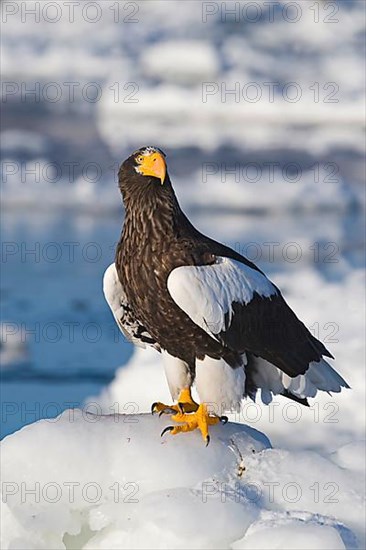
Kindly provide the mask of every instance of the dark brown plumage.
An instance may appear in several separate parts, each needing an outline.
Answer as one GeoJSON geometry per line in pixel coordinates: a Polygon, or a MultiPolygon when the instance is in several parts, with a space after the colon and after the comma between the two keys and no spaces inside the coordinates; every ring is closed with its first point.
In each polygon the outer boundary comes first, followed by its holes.
{"type": "Polygon", "coordinates": [[[181,210],[174,193],[168,173],[162,186],[155,178],[138,175],[134,169],[134,155],[123,163],[119,172],[119,183],[125,206],[125,219],[121,238],[118,244],[115,261],[118,274],[132,309],[139,321],[145,326],[161,347],[174,356],[183,359],[194,372],[195,357],[203,358],[207,354],[215,358],[232,354],[225,346],[207,336],[206,332],[192,322],[187,315],[174,302],[167,290],[167,277],[174,268],[186,265],[206,265],[213,262],[212,253],[202,237],[191,224],[181,210]]]}

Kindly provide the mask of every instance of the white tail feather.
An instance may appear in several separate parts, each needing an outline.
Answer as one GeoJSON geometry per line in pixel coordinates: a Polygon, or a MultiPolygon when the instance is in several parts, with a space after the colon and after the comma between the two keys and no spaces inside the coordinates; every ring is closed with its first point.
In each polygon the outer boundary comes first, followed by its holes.
{"type": "Polygon", "coordinates": [[[258,357],[251,357],[251,366],[253,370],[252,376],[254,384],[262,390],[262,401],[267,404],[272,400],[271,394],[281,394],[285,389],[299,398],[315,397],[318,390],[338,393],[343,388],[350,388],[344,379],[323,359],[318,362],[311,362],[308,369],[305,374],[292,378],[270,363],[258,357]]]}

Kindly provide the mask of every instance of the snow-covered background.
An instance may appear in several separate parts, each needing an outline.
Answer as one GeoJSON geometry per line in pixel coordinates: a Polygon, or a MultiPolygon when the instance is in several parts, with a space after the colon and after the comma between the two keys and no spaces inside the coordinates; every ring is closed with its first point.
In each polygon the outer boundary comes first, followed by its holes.
{"type": "Polygon", "coordinates": [[[365,5],[363,1],[311,2],[213,2],[166,0],[103,2],[2,2],[1,60],[3,73],[1,138],[2,254],[0,350],[1,372],[1,437],[17,432],[4,440],[4,481],[17,484],[5,507],[4,548],[144,548],[155,547],[230,548],[363,548],[362,506],[365,426],[364,263],[365,166],[364,161],[364,53],[365,5]],[[56,422],[46,421],[15,431],[42,418],[54,418],[67,409],[86,407],[90,413],[144,413],[154,400],[169,400],[159,355],[152,350],[135,352],[119,334],[101,292],[102,273],[112,260],[123,217],[115,173],[119,164],[135,147],[155,143],[167,152],[170,173],[184,210],[201,230],[228,244],[257,263],[281,289],[294,310],[336,357],[335,366],[353,389],[337,396],[320,396],[309,410],[277,399],[271,407],[246,403],[230,420],[236,424],[221,428],[210,450],[202,449],[196,434],[160,445],[159,431],[168,421],[139,417],[127,436],[136,440],[130,455],[124,443],[126,424],[103,419],[93,424],[77,413],[72,423],[67,412],[56,422]],[[64,486],[61,499],[53,504],[41,494],[45,483],[62,482],[98,483],[103,492],[100,501],[77,496],[72,504],[64,486]],[[116,482],[138,484],[139,503],[116,505],[110,486],[116,482]],[[245,477],[235,478],[236,452],[226,451],[234,433],[246,464],[245,477]],[[202,507],[202,482],[214,479],[222,484],[202,507]],[[250,501],[245,485],[254,481],[261,486],[261,497],[250,501]],[[22,494],[21,482],[26,490],[40,482],[40,502],[22,494]],[[286,483],[299,483],[302,498],[295,498],[286,483]],[[280,482],[272,496],[265,482],[280,482]],[[192,476],[188,453],[197,472],[192,476]],[[259,446],[252,456],[253,436],[259,446]],[[130,457],[143,455],[133,466],[130,457]],[[254,437],[247,424],[260,431],[254,437]]]}

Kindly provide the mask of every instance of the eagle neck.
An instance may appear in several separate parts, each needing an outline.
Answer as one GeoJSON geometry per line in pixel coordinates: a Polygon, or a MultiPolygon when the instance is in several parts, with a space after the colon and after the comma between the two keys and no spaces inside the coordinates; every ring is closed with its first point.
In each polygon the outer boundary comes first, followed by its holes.
{"type": "Polygon", "coordinates": [[[122,236],[124,247],[133,248],[132,253],[137,254],[146,247],[155,249],[158,246],[164,248],[166,243],[170,242],[177,237],[177,220],[183,215],[173,190],[170,185],[169,188],[164,190],[159,189],[159,193],[154,190],[149,192],[143,192],[137,193],[125,200],[125,218],[122,236]]]}

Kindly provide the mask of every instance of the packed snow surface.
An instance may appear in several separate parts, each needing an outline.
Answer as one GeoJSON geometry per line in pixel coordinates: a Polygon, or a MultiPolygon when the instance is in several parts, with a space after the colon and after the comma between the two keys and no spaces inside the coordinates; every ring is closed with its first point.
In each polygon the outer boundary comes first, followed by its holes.
{"type": "Polygon", "coordinates": [[[94,415],[89,412],[69,409],[53,421],[42,420],[6,438],[2,444],[2,548],[6,550],[25,549],[49,550],[64,549],[175,548],[292,549],[337,550],[362,547],[363,501],[357,466],[351,456],[362,451],[362,446],[354,444],[339,450],[337,455],[323,457],[311,452],[291,452],[273,448],[265,435],[245,425],[233,423],[211,427],[211,444],[206,448],[198,431],[178,436],[160,436],[160,432],[170,421],[168,417],[159,418],[148,414],[110,415],[94,415]]]}

